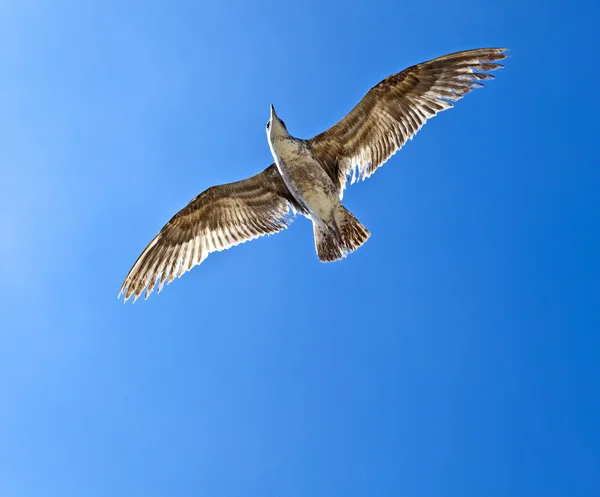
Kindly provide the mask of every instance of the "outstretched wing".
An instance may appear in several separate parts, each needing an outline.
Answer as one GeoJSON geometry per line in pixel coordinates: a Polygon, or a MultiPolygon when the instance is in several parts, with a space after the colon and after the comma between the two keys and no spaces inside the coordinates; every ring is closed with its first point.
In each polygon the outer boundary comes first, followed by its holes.
{"type": "Polygon", "coordinates": [[[342,197],[348,175],[352,175],[351,183],[368,177],[414,136],[427,120],[439,112],[453,107],[451,101],[457,101],[473,89],[484,86],[479,81],[495,78],[485,72],[504,67],[496,62],[506,58],[505,48],[488,48],[457,52],[415,65],[385,79],[371,89],[359,103],[341,120],[326,131],[309,140],[314,152],[338,188],[342,197]]]}
{"type": "Polygon", "coordinates": [[[263,235],[276,233],[286,228],[291,222],[296,210],[301,210],[283,181],[276,167],[273,163],[262,172],[242,181],[211,187],[196,197],[167,223],[143,251],[129,272],[121,288],[119,295],[125,294],[125,301],[133,295],[134,302],[146,288],[146,299],[152,292],[159,279],[159,293],[166,282],[170,282],[203,261],[211,252],[223,250],[263,235]]]}

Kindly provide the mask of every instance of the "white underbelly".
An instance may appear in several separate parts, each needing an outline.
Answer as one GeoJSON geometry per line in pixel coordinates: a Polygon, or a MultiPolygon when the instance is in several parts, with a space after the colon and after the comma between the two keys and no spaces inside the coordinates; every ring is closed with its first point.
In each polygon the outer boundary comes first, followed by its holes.
{"type": "Polygon", "coordinates": [[[292,194],[308,211],[311,218],[317,218],[327,222],[331,219],[334,209],[340,202],[337,189],[331,179],[313,156],[310,150],[303,141],[291,138],[273,143],[271,147],[279,171],[284,181],[292,194]]]}
{"type": "Polygon", "coordinates": [[[332,213],[339,200],[335,187],[328,175],[312,157],[303,157],[305,158],[290,161],[282,160],[278,161],[278,167],[282,176],[292,195],[302,203],[308,210],[311,216],[327,221],[331,219],[332,213]]]}
{"type": "Polygon", "coordinates": [[[307,208],[312,216],[320,219],[327,220],[331,219],[332,212],[335,205],[335,200],[326,191],[319,188],[315,188],[308,191],[300,191],[296,190],[293,194],[296,198],[300,198],[302,202],[307,208]]]}

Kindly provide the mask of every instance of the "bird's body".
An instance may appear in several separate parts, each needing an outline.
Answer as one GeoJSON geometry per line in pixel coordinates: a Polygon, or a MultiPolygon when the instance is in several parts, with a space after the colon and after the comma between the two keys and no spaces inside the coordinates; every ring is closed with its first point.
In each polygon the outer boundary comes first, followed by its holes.
{"type": "Polygon", "coordinates": [[[278,170],[285,184],[296,201],[303,207],[307,217],[313,222],[313,227],[316,251],[321,261],[328,262],[338,260],[364,243],[370,234],[341,204],[341,192],[327,173],[319,159],[314,153],[308,141],[292,137],[288,132],[283,122],[276,115],[273,106],[271,106],[271,117],[267,130],[268,141],[278,170]]]}
{"type": "Polygon", "coordinates": [[[278,170],[284,182],[296,200],[304,207],[311,218],[327,220],[331,215],[332,210],[336,203],[339,203],[339,195],[333,182],[312,153],[306,141],[288,136],[279,138],[270,139],[271,150],[278,170]]]}
{"type": "Polygon", "coordinates": [[[241,181],[212,187],[201,193],[171,219],[147,246],[131,269],[121,288],[126,300],[132,295],[137,300],[145,288],[147,297],[158,283],[159,289],[203,261],[210,252],[222,250],[266,234],[272,234],[288,227],[296,211],[312,220],[316,250],[320,260],[324,262],[339,260],[365,243],[371,233],[341,204],[348,177],[352,180],[367,178],[413,137],[428,119],[453,106],[451,102],[458,100],[473,89],[483,86],[480,81],[494,79],[488,72],[502,67],[497,61],[504,59],[506,49],[488,48],[453,53],[408,68],[381,81],[341,120],[326,131],[308,140],[292,137],[271,105],[271,116],[267,125],[267,136],[274,162],[260,173],[241,181]]]}

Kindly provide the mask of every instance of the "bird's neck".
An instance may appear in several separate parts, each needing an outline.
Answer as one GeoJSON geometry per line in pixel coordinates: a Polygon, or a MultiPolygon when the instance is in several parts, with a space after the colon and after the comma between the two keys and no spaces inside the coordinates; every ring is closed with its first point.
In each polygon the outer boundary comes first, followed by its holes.
{"type": "Polygon", "coordinates": [[[294,138],[289,135],[285,136],[280,136],[272,137],[269,141],[271,150],[274,157],[276,159],[298,154],[303,147],[303,141],[294,138]]]}

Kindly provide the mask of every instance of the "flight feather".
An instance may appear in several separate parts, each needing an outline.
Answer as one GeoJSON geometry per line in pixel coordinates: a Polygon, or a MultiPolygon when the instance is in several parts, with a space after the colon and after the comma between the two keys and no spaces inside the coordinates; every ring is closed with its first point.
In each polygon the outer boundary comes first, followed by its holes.
{"type": "Polygon", "coordinates": [[[457,52],[414,65],[383,80],[371,89],[355,107],[334,126],[309,140],[314,153],[338,188],[341,198],[346,185],[347,177],[351,175],[351,184],[360,179],[366,179],[416,134],[426,121],[440,112],[453,107],[452,102],[457,101],[472,90],[484,86],[481,82],[495,77],[487,72],[503,67],[497,62],[507,57],[505,48],[486,48],[457,52]]]}
{"type": "Polygon", "coordinates": [[[278,173],[276,166],[272,164],[262,172],[244,180],[209,188],[193,199],[169,221],[143,251],[129,272],[118,295],[124,294],[127,301],[132,295],[135,301],[146,288],[146,299],[159,282],[159,293],[164,285],[202,262],[211,252],[223,250],[264,235],[276,233],[286,228],[291,222],[296,211],[301,210],[278,173]]]}

